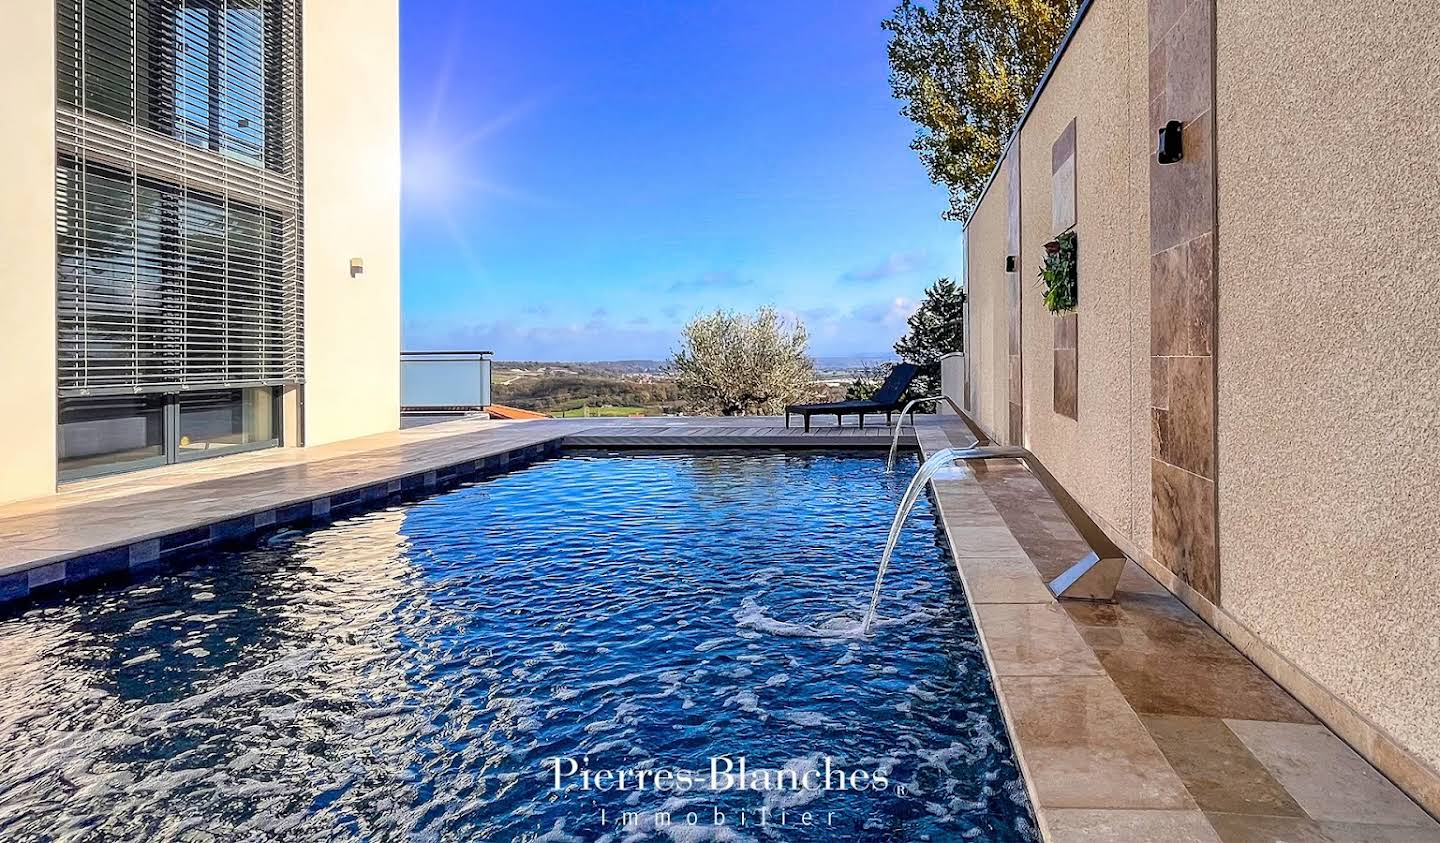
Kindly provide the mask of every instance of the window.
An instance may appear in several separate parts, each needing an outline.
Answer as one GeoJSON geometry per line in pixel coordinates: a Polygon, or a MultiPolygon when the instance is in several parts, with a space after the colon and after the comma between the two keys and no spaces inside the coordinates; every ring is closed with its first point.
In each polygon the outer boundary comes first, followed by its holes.
{"type": "Polygon", "coordinates": [[[59,383],[62,395],[154,391],[211,386],[271,385],[298,381],[300,317],[297,281],[285,271],[287,227],[282,215],[240,200],[180,188],[110,166],[62,160],[57,178],[58,318],[59,383]]]}
{"type": "Polygon", "coordinates": [[[231,390],[212,390],[172,394],[69,398],[60,401],[59,436],[59,479],[70,480],[185,461],[280,445],[279,389],[271,386],[231,390]]]}
{"type": "Polygon", "coordinates": [[[277,387],[303,381],[303,202],[300,158],[300,0],[57,0],[56,169],[58,395],[60,403],[60,471],[67,478],[272,445],[278,443],[277,387]]]}
{"type": "Polygon", "coordinates": [[[59,68],[57,90],[60,103],[167,136],[190,146],[213,151],[282,171],[287,167],[287,148],[295,129],[287,112],[293,107],[298,69],[296,0],[59,0],[57,22],[59,68]]]}
{"type": "Polygon", "coordinates": [[[278,402],[273,390],[264,388],[180,394],[178,398],[178,424],[177,459],[185,460],[211,456],[278,443],[278,402]]]}
{"type": "Polygon", "coordinates": [[[164,429],[165,402],[162,396],[136,396],[110,399],[79,399],[62,402],[59,420],[59,470],[61,480],[165,464],[166,460],[164,429]]]}
{"type": "Polygon", "coordinates": [[[299,383],[303,374],[302,209],[298,135],[299,0],[58,0],[57,227],[59,390],[62,398],[299,383]]]}

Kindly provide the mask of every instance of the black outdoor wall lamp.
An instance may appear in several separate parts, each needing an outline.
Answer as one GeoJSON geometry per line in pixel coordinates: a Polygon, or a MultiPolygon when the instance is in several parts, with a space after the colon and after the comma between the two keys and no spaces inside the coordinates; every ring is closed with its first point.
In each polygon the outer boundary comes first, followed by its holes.
{"type": "Polygon", "coordinates": [[[1016,256],[1007,254],[1005,262],[1005,270],[1008,274],[1016,271],[1016,256]]]}
{"type": "Polygon", "coordinates": [[[1157,158],[1159,164],[1166,165],[1178,162],[1183,159],[1183,124],[1179,121],[1172,120],[1158,131],[1157,158]]]}

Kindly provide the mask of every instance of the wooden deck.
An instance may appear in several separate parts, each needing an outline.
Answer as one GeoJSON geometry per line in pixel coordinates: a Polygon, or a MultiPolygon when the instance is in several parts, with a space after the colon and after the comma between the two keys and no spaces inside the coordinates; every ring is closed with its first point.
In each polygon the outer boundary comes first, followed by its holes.
{"type": "MultiPolygon", "coordinates": [[[[786,427],[784,417],[739,417],[735,418],[689,417],[594,419],[565,420],[587,426],[565,436],[565,445],[573,447],[647,448],[889,448],[894,428],[886,425],[883,414],[866,418],[866,426],[862,428],[852,419],[849,424],[835,425],[833,418],[825,425],[814,419],[810,433],[803,431],[798,418],[792,419],[793,426],[786,427]]],[[[907,424],[902,435],[902,443],[913,448],[916,444],[913,429],[907,424]]]]}

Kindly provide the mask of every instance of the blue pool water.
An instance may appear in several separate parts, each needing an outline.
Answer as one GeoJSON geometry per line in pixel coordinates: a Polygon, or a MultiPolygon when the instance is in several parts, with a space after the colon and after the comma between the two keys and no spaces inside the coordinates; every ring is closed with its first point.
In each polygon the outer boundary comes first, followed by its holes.
{"type": "Polygon", "coordinates": [[[875,840],[1035,840],[1033,822],[953,567],[941,551],[927,502],[916,508],[887,579],[880,624],[869,639],[856,634],[890,519],[915,461],[887,476],[881,458],[808,454],[592,455],[553,460],[424,500],[362,514],[307,532],[279,531],[253,549],[213,555],[186,569],[124,587],[79,594],[0,621],[0,840],[875,840]]]}

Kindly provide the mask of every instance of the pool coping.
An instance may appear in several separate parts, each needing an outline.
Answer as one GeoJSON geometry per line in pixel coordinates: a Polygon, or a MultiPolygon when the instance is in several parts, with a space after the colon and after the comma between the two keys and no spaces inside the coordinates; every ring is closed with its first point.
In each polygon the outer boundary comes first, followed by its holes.
{"type": "Polygon", "coordinates": [[[323,523],[343,514],[351,514],[411,498],[428,496],[464,483],[518,469],[561,452],[563,434],[537,442],[518,445],[493,453],[436,466],[428,465],[391,477],[338,487],[322,494],[281,497],[267,505],[242,510],[233,516],[140,533],[124,541],[81,550],[61,551],[26,562],[12,563],[0,569],[0,608],[57,592],[132,575],[143,575],[197,553],[222,547],[243,545],[265,531],[323,523]]]}
{"type": "MultiPolygon", "coordinates": [[[[1039,568],[999,509],[999,501],[976,475],[991,469],[978,462],[935,475],[929,490],[968,603],[1006,729],[1043,841],[1201,841],[1208,843],[1290,839],[1341,841],[1392,839],[1440,841],[1440,824],[1324,724],[1142,567],[1130,560],[1115,604],[1055,600],[1039,568]],[[1233,712],[1207,711],[1205,704],[1178,704],[1136,679],[1143,674],[1152,682],[1160,673],[1186,691],[1205,690],[1215,699],[1242,697],[1263,682],[1279,695],[1261,704],[1235,704],[1233,712]],[[1242,666],[1250,673],[1215,675],[1207,657],[1168,663],[1175,653],[1156,656],[1157,643],[1169,635],[1232,651],[1215,665],[1242,666]],[[1165,607],[1157,616],[1166,621],[1188,615],[1169,629],[1127,626],[1133,605],[1165,607]],[[1292,812],[1270,811],[1246,786],[1290,797],[1292,812]],[[1364,797],[1343,799],[1333,796],[1352,788],[1364,797]],[[1217,735],[1231,745],[1217,748],[1217,735]],[[1231,778],[1245,785],[1216,783],[1231,778]]],[[[968,429],[935,425],[917,431],[923,456],[970,441],[968,429]]],[[[1036,532],[1074,534],[1059,519],[1036,532]]],[[[1033,478],[1034,492],[1016,492],[1053,502],[1033,478]]],[[[1019,462],[1004,470],[1025,474],[1019,462]]]]}

